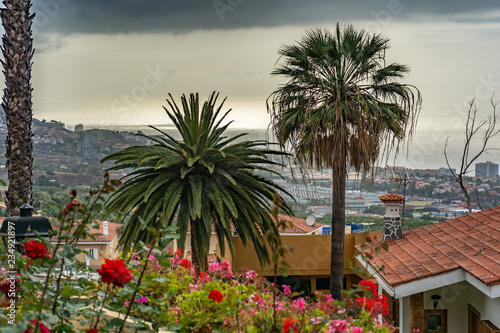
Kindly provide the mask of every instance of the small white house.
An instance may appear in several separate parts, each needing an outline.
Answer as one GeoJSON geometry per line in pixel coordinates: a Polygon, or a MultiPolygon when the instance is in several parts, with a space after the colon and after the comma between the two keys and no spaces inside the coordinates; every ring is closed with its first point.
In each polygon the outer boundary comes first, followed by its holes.
{"type": "MultiPolygon", "coordinates": [[[[399,238],[387,241],[388,250],[377,253],[373,250],[381,245],[379,241],[366,244],[373,259],[367,260],[360,255],[357,258],[379,283],[379,292],[388,296],[390,308],[389,315],[384,319],[399,328],[399,332],[408,333],[418,329],[422,332],[462,333],[491,332],[500,333],[500,206],[406,232],[399,238]]],[[[358,251],[367,252],[361,246],[357,246],[358,251]]]]}

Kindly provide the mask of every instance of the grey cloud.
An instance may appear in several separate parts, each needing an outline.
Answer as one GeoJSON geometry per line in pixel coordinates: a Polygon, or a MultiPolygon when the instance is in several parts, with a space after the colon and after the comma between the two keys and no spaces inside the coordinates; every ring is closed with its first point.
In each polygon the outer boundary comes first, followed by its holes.
{"type": "Polygon", "coordinates": [[[167,32],[180,33],[201,29],[234,29],[254,27],[268,27],[288,25],[318,25],[324,23],[333,23],[337,21],[368,20],[384,19],[384,15],[393,11],[391,19],[398,20],[406,20],[411,17],[430,18],[437,16],[448,16],[453,21],[456,14],[460,19],[460,14],[472,14],[472,20],[493,20],[485,15],[500,8],[497,0],[482,0],[476,1],[462,0],[329,0],[158,0],[42,0],[34,2],[33,11],[38,14],[34,25],[40,32],[79,33],[103,33],[107,34],[126,33],[167,32]]]}

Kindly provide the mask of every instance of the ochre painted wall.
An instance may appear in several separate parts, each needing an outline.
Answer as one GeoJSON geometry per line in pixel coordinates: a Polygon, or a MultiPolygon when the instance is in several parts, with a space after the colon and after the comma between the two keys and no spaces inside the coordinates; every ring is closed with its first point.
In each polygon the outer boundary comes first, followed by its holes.
{"type": "MultiPolygon", "coordinates": [[[[283,244],[292,247],[294,253],[289,253],[285,260],[291,266],[288,271],[288,275],[304,275],[329,276],[330,270],[331,235],[281,235],[283,244]]],[[[267,273],[270,267],[265,267],[263,270],[251,245],[243,246],[240,238],[236,237],[234,238],[236,254],[232,261],[232,266],[234,271],[254,270],[260,275],[272,275],[272,273],[267,273]]],[[[361,268],[361,266],[354,257],[355,253],[354,245],[366,243],[368,234],[372,239],[381,238],[381,231],[376,231],[372,232],[365,232],[357,234],[349,234],[345,235],[344,260],[344,274],[351,274],[355,273],[350,269],[351,262],[356,267],[361,268]]]]}

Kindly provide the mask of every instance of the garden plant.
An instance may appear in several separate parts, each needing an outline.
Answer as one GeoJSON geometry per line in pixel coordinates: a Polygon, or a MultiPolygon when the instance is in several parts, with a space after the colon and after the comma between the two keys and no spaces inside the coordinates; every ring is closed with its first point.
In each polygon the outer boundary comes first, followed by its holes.
{"type": "MultiPolygon", "coordinates": [[[[1,283],[3,311],[0,312],[0,327],[2,332],[123,332],[142,331],[157,332],[161,329],[177,332],[389,332],[388,327],[378,323],[379,315],[388,313],[386,298],[377,293],[376,285],[368,280],[361,281],[358,288],[349,292],[344,302],[335,301],[330,295],[318,294],[308,298],[302,296],[292,297],[291,286],[277,285],[252,271],[235,273],[228,261],[210,262],[207,271],[197,274],[190,260],[179,250],[168,249],[164,246],[178,237],[173,226],[163,230],[150,230],[159,240],[156,247],[140,243],[137,251],[122,259],[105,259],[101,267],[95,271],[90,267],[77,271],[78,261],[75,256],[82,251],[73,245],[81,238],[89,236],[91,228],[96,227],[93,216],[102,209],[102,195],[115,189],[120,182],[106,176],[103,188],[91,191],[90,199],[80,202],[74,190],[68,198],[69,204],[61,209],[53,237],[58,243],[52,246],[46,239],[31,239],[25,242],[25,255],[9,250],[7,255],[15,257],[15,274],[13,279],[10,270],[2,270],[1,283]],[[88,279],[89,273],[98,273],[99,279],[88,279]],[[108,309],[121,315],[109,315],[108,309]]],[[[277,255],[273,260],[286,275],[284,260],[277,255]]],[[[274,237],[278,252],[283,253],[281,245],[274,237]]]]}

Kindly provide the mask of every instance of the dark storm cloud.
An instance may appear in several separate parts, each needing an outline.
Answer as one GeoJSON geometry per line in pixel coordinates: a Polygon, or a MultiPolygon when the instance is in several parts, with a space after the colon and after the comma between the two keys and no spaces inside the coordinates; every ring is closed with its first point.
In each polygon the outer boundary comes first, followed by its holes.
{"type": "Polygon", "coordinates": [[[453,14],[474,14],[472,20],[487,20],[486,14],[500,8],[497,0],[472,1],[468,0],[441,1],[431,0],[41,0],[34,2],[33,10],[37,13],[36,29],[45,32],[76,33],[98,33],[163,32],[167,31],[180,33],[200,29],[230,29],[256,27],[268,27],[288,25],[315,25],[327,22],[362,20],[386,20],[389,16],[391,20],[406,20],[413,17],[426,18],[447,15],[453,20],[453,14]]]}

